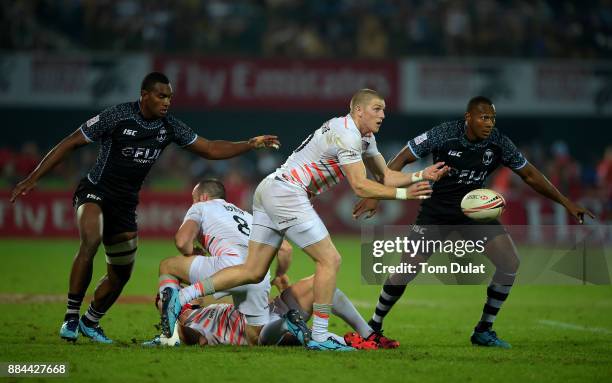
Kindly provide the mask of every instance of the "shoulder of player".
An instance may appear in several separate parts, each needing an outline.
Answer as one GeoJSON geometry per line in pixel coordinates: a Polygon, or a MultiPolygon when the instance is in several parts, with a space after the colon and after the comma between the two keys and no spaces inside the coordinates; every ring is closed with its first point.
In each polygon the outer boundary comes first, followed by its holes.
{"type": "Polygon", "coordinates": [[[511,141],[506,135],[502,133],[496,128],[492,131],[490,138],[489,139],[489,140],[492,145],[498,146],[502,148],[507,147],[511,142],[511,141]]]}
{"type": "Polygon", "coordinates": [[[328,125],[336,135],[344,139],[349,140],[361,141],[361,135],[355,124],[349,116],[343,116],[341,117],[336,117],[328,121],[328,125]]]}

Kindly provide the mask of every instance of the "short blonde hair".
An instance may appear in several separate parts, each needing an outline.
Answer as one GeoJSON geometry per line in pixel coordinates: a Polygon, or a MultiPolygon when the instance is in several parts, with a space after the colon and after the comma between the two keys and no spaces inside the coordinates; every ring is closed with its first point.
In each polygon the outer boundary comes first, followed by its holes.
{"type": "Polygon", "coordinates": [[[350,103],[350,113],[354,112],[355,108],[359,105],[363,106],[370,102],[373,99],[377,99],[384,100],[379,93],[371,89],[364,88],[356,92],[352,97],[350,103]]]}

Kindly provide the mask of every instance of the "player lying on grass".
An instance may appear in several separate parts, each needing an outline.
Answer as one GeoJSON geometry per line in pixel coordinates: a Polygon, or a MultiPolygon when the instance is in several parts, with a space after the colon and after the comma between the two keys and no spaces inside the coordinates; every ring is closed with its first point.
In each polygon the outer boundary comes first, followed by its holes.
{"type": "MultiPolygon", "coordinates": [[[[574,203],[563,195],[548,181],[544,175],[525,159],[508,137],[495,128],[496,114],[495,107],[489,99],[479,96],[470,100],[463,120],[446,122],[410,140],[404,148],[388,165],[391,169],[400,170],[407,164],[432,153],[434,162],[443,161],[452,169],[446,177],[434,184],[431,198],[423,202],[410,239],[417,240],[432,235],[437,239],[444,238],[455,230],[464,238],[476,240],[486,238],[485,254],[497,268],[487,291],[487,295],[481,318],[471,336],[471,342],[476,345],[509,348],[510,344],[498,338],[492,327],[500,308],[507,298],[514,283],[519,264],[519,260],[513,240],[497,220],[482,224],[467,218],[461,211],[460,202],[464,195],[473,190],[482,188],[487,177],[500,165],[507,166],[520,176],[522,180],[540,194],[564,206],[570,215],[583,224],[585,214],[595,218],[591,212],[574,203]]],[[[404,292],[408,283],[416,277],[417,273],[391,274],[384,284],[374,313],[369,323],[375,330],[382,331],[383,319],[404,292]]],[[[367,212],[371,216],[376,212],[377,200],[366,199],[359,202],[354,211],[355,218],[367,212]]],[[[402,262],[416,264],[427,261],[431,253],[424,253],[417,256],[408,253],[402,258],[402,262]]]]}
{"type": "Polygon", "coordinates": [[[307,346],[313,350],[351,350],[340,343],[328,332],[328,324],[341,258],[324,224],[313,207],[311,199],[329,190],[345,178],[358,196],[380,199],[423,199],[429,196],[431,189],[428,182],[419,182],[426,180],[436,181],[449,170],[443,163],[438,163],[414,174],[406,174],[388,169],[382,156],[377,149],[374,134],[378,132],[385,117],[385,101],[376,91],[363,89],[354,94],[350,102],[350,110],[347,115],[329,120],[307,137],[282,166],[263,180],[255,191],[253,206],[253,226],[248,245],[248,256],[245,264],[226,268],[171,297],[171,302],[163,306],[162,325],[169,334],[178,316],[182,305],[201,295],[211,295],[217,291],[264,280],[270,265],[285,236],[312,258],[315,264],[312,340],[307,346]],[[366,166],[382,183],[383,179],[385,185],[369,180],[366,173],[366,166]]]}
{"type": "MultiPolygon", "coordinates": [[[[263,326],[257,340],[249,335],[248,325],[246,316],[236,309],[234,305],[226,303],[215,303],[208,305],[204,304],[204,299],[200,298],[183,306],[177,324],[174,340],[170,342],[166,340],[164,344],[176,345],[176,340],[180,340],[180,344],[191,345],[299,345],[304,343],[297,337],[294,327],[300,326],[301,319],[308,320],[312,315],[313,290],[314,276],[310,276],[291,285],[269,303],[269,323],[263,326]]],[[[356,331],[345,334],[344,340],[336,336],[338,342],[360,349],[396,348],[394,344],[379,344],[374,339],[374,332],[359,313],[345,294],[341,290],[336,289],[333,296],[333,314],[339,317],[356,331]]],[[[162,341],[159,336],[144,345],[159,345],[162,341]]],[[[310,335],[307,327],[304,332],[307,339],[310,335]]],[[[161,309],[161,303],[158,299],[158,308],[161,309]]]]}

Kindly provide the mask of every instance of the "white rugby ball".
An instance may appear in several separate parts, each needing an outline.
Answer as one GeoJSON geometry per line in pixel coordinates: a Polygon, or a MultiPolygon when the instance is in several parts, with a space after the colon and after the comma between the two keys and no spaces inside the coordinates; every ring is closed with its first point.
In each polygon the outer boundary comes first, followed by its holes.
{"type": "Polygon", "coordinates": [[[486,221],[493,220],[501,216],[506,205],[506,203],[502,195],[490,189],[476,189],[466,194],[461,201],[461,208],[463,213],[470,218],[477,221],[486,221]]]}

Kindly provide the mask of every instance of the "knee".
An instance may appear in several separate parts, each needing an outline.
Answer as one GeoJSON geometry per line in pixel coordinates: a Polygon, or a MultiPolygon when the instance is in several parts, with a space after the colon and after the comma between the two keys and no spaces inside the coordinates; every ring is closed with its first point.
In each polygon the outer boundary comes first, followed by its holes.
{"type": "Polygon", "coordinates": [[[159,269],[159,273],[162,274],[170,274],[171,272],[172,258],[173,257],[164,259],[160,262],[159,269]]]}
{"type": "Polygon", "coordinates": [[[256,269],[252,269],[250,270],[246,270],[247,272],[245,273],[246,277],[246,284],[255,284],[259,283],[264,280],[265,276],[266,276],[267,270],[263,269],[264,270],[256,269]]]}
{"type": "Polygon", "coordinates": [[[329,270],[333,270],[334,272],[338,272],[340,268],[342,262],[342,258],[338,252],[334,252],[332,253],[331,253],[320,261],[321,266],[322,266],[329,270]]]}
{"type": "Polygon", "coordinates": [[[97,233],[82,233],[80,241],[80,247],[81,253],[85,252],[84,253],[89,256],[93,257],[97,251],[97,250],[101,243],[102,239],[101,235],[97,233]]]}

